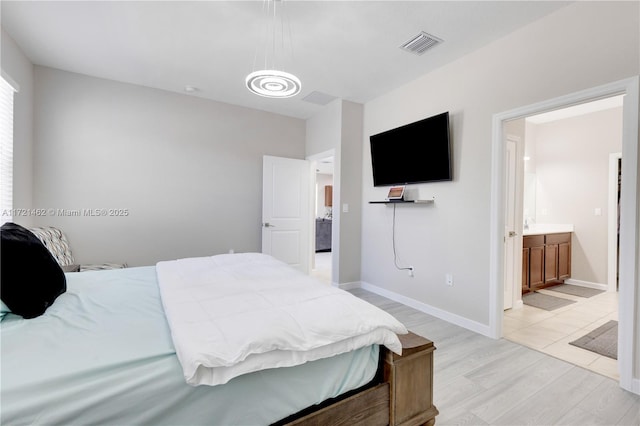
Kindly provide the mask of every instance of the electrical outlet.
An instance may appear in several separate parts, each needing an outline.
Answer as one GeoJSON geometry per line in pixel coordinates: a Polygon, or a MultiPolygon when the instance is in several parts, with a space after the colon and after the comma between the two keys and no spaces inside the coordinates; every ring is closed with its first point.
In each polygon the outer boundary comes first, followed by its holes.
{"type": "Polygon", "coordinates": [[[414,277],[414,270],[413,266],[409,266],[408,273],[409,277],[414,277]]]}
{"type": "Polygon", "coordinates": [[[453,286],[453,275],[451,273],[447,273],[446,276],[446,284],[449,286],[453,286]]]}
{"type": "Polygon", "coordinates": [[[234,254],[234,249],[232,248],[230,249],[229,249],[228,253],[230,254],[234,254]]]}

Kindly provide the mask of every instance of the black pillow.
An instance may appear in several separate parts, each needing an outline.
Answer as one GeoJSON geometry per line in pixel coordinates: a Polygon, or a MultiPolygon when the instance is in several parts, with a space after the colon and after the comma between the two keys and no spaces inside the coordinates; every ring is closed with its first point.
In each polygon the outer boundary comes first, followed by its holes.
{"type": "Polygon", "coordinates": [[[36,236],[28,230],[14,223],[5,223],[0,229],[1,242],[0,249],[0,298],[14,314],[20,315],[26,318],[32,318],[42,315],[58,296],[66,291],[66,279],[63,271],[55,259],[48,250],[36,236]]]}

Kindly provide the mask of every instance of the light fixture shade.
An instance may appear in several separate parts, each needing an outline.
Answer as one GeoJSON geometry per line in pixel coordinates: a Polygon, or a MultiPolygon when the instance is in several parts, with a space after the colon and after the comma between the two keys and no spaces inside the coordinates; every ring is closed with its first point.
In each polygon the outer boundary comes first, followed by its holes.
{"type": "Polygon", "coordinates": [[[287,98],[297,95],[301,90],[301,82],[297,77],[287,72],[275,70],[260,70],[251,73],[246,78],[246,87],[252,92],[258,95],[271,98],[287,98]]]}

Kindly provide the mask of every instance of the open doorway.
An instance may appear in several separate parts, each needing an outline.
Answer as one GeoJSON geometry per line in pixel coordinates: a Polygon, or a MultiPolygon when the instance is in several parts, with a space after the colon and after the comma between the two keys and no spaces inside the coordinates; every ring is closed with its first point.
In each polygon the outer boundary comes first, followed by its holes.
{"type": "Polygon", "coordinates": [[[334,176],[334,156],[328,156],[315,160],[315,208],[313,209],[314,215],[314,232],[315,236],[312,243],[313,260],[312,265],[311,275],[330,285],[332,284],[332,258],[333,200],[334,176]]]}
{"type": "MultiPolygon", "coordinates": [[[[521,140],[518,180],[521,185],[507,185],[506,203],[514,198],[523,204],[513,210],[518,211],[522,237],[514,251],[522,256],[505,256],[505,270],[521,268],[522,274],[514,274],[521,282],[513,282],[514,299],[522,298],[523,304],[513,304],[520,309],[505,310],[503,336],[508,339],[618,380],[617,354],[618,296],[615,289],[607,294],[609,270],[618,268],[616,264],[607,265],[608,258],[617,258],[617,246],[609,246],[609,225],[609,215],[618,216],[617,201],[613,207],[606,204],[618,199],[618,187],[613,188],[615,194],[609,194],[610,156],[622,150],[622,95],[607,98],[529,116],[503,123],[507,140],[521,140]],[[517,197],[510,197],[509,188],[519,192],[517,197]],[[611,247],[616,253],[607,253],[611,247]]],[[[507,245],[505,254],[511,254],[507,245]]]]}
{"type": "Polygon", "coordinates": [[[620,199],[619,323],[618,336],[618,365],[620,376],[620,385],[623,389],[640,394],[640,382],[634,375],[638,350],[638,327],[636,321],[640,304],[637,299],[640,292],[638,287],[640,242],[637,237],[640,228],[637,220],[639,211],[638,194],[640,187],[638,181],[638,142],[640,95],[640,76],[629,78],[556,98],[498,113],[493,115],[490,237],[490,336],[500,338],[503,334],[503,311],[504,215],[504,144],[503,123],[510,120],[607,97],[624,95],[623,112],[622,170],[623,174],[620,199]]]}

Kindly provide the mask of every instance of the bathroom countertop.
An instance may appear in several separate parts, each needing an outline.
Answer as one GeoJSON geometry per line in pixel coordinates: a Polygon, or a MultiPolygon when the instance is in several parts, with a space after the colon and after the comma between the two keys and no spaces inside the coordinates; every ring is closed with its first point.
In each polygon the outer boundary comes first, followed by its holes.
{"type": "Polygon", "coordinates": [[[534,224],[523,230],[523,236],[534,235],[574,232],[574,228],[573,224],[534,224]]]}

